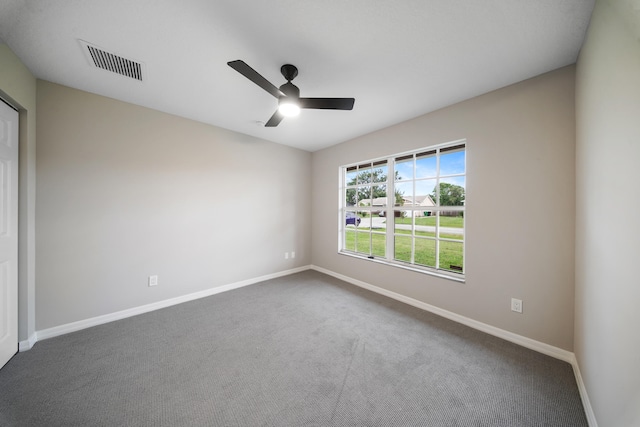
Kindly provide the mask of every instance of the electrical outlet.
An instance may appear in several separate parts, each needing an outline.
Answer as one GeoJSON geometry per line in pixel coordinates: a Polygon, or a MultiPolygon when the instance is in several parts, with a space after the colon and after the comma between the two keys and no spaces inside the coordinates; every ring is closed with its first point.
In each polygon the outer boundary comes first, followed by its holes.
{"type": "Polygon", "coordinates": [[[158,285],[158,276],[156,275],[152,275],[148,277],[148,285],[149,287],[158,285]]]}
{"type": "Polygon", "coordinates": [[[295,258],[295,251],[292,251],[291,253],[291,257],[292,259],[295,258]]]}
{"type": "Polygon", "coordinates": [[[523,304],[522,300],[514,298],[512,298],[511,301],[511,310],[515,312],[522,313],[523,308],[523,304]]]}
{"type": "Polygon", "coordinates": [[[284,257],[286,259],[290,258],[289,257],[289,253],[287,252],[285,252],[284,257]]]}

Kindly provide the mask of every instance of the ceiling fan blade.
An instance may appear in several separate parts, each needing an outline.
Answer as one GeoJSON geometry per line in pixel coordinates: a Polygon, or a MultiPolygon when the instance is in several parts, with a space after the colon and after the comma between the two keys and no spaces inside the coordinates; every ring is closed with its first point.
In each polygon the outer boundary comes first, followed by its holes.
{"type": "Polygon", "coordinates": [[[286,95],[276,87],[243,61],[241,60],[236,60],[226,63],[231,67],[276,98],[286,95]]]}
{"type": "Polygon", "coordinates": [[[283,120],[284,116],[278,111],[280,110],[276,110],[276,111],[268,121],[265,125],[265,127],[276,127],[283,120]]]}
{"type": "Polygon", "coordinates": [[[324,109],[347,110],[352,110],[354,105],[355,99],[353,98],[299,98],[299,104],[300,108],[315,109],[324,109]]]}

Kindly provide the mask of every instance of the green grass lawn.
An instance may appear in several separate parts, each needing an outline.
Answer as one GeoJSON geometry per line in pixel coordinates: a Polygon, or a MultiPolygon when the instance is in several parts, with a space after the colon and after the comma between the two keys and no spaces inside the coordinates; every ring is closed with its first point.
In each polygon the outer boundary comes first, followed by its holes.
{"type": "MultiPolygon", "coordinates": [[[[381,257],[385,257],[386,233],[371,233],[347,228],[346,235],[345,249],[354,252],[381,257]]],[[[416,232],[414,264],[436,267],[436,240],[428,237],[434,237],[434,233],[416,232]]],[[[459,271],[451,266],[463,266],[463,243],[444,241],[440,240],[440,268],[446,270],[459,271]]],[[[394,245],[395,249],[394,260],[411,262],[411,237],[401,234],[410,234],[410,230],[398,230],[395,236],[394,245]]]]}
{"type": "MultiPolygon", "coordinates": [[[[442,216],[440,218],[440,226],[443,227],[459,228],[463,228],[464,224],[464,218],[459,216],[456,217],[442,216]]],[[[425,225],[436,226],[436,216],[430,216],[428,217],[416,217],[415,220],[416,225],[425,225]]],[[[396,218],[395,221],[396,224],[411,224],[411,217],[404,218],[396,218]]]]}
{"type": "MultiPolygon", "coordinates": [[[[442,238],[456,240],[462,240],[463,238],[461,234],[456,234],[440,233],[440,237],[442,238]]],[[[435,238],[435,232],[415,231],[415,235],[421,237],[428,237],[435,238]]],[[[395,234],[411,234],[411,230],[397,229],[399,230],[395,230],[395,234]]]]}

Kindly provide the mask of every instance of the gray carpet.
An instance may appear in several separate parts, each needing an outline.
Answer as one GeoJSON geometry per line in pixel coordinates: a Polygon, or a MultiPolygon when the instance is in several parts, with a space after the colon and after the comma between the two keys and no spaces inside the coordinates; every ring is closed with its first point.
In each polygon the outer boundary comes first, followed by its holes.
{"type": "Polygon", "coordinates": [[[0,372],[0,426],[518,426],[588,426],[570,365],[313,271],[308,271],[36,343],[32,350],[16,355],[0,372]]]}

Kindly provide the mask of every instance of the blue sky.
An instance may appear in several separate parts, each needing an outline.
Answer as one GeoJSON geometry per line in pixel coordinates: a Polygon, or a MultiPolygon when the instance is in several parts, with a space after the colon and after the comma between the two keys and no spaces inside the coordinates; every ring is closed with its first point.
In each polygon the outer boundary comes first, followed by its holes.
{"type": "MultiPolygon", "coordinates": [[[[431,156],[419,157],[416,161],[416,196],[425,195],[432,193],[436,183],[435,177],[437,174],[437,165],[435,154],[431,156]]],[[[456,151],[442,154],[440,157],[440,175],[443,176],[447,175],[465,173],[466,151],[456,151]]],[[[402,191],[404,195],[411,195],[412,191],[412,187],[410,183],[402,183],[402,180],[409,180],[413,179],[413,159],[406,161],[396,162],[396,169],[401,180],[396,183],[396,189],[402,191]]],[[[466,182],[465,177],[444,177],[439,181],[458,185],[466,189],[466,182]]]]}
{"type": "MultiPolygon", "coordinates": [[[[435,178],[437,174],[437,163],[435,153],[434,155],[418,157],[415,162],[416,196],[432,194],[436,183],[435,178]]],[[[466,188],[466,181],[465,177],[445,177],[448,175],[465,173],[466,155],[466,150],[447,152],[440,155],[440,170],[441,182],[454,184],[466,188]]],[[[413,174],[414,170],[414,163],[413,159],[402,161],[396,161],[395,166],[399,179],[396,183],[396,189],[402,192],[404,195],[411,196],[413,191],[413,183],[404,181],[410,181],[414,178],[413,174]]],[[[358,171],[351,171],[347,173],[346,180],[347,183],[352,181],[362,169],[358,171]]],[[[375,170],[382,170],[382,175],[386,175],[388,171],[387,165],[379,165],[372,168],[375,170]]]]}

